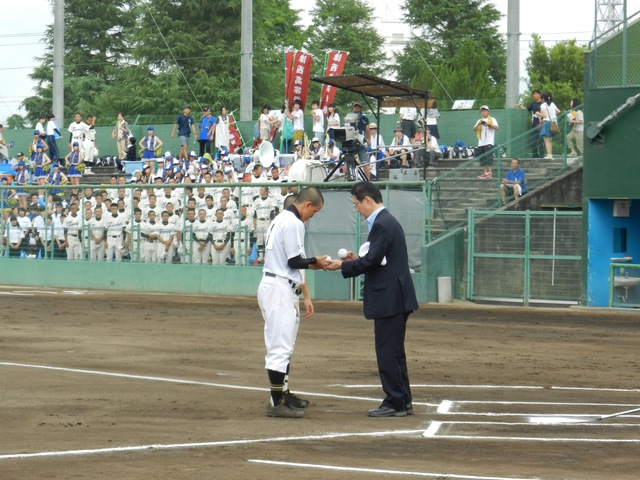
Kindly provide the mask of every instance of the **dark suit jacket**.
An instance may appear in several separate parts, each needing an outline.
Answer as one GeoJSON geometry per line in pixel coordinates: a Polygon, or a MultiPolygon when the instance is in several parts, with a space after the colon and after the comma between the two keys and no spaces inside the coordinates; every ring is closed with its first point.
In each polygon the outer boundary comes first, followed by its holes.
{"type": "Polygon", "coordinates": [[[367,319],[375,319],[389,317],[400,313],[409,312],[417,309],[418,305],[414,287],[409,269],[407,249],[404,231],[399,223],[388,210],[382,209],[376,218],[368,237],[370,244],[369,252],[365,256],[352,261],[345,261],[342,265],[342,275],[346,278],[365,274],[364,295],[364,314],[367,319]],[[386,265],[382,266],[381,262],[386,255],[387,261],[386,265]]]}

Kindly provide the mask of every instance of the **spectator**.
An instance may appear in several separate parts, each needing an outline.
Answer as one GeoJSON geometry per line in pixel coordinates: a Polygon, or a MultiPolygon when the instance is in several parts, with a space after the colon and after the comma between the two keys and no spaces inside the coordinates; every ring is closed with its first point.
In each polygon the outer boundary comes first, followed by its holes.
{"type": "Polygon", "coordinates": [[[118,155],[117,159],[120,160],[128,159],[127,156],[127,149],[129,144],[131,143],[130,140],[131,133],[127,122],[121,112],[119,112],[115,124],[114,129],[112,133],[112,137],[116,142],[117,147],[118,151],[118,155]]]}
{"type": "MultiPolygon", "coordinates": [[[[84,158],[83,154],[80,150],[80,145],[78,141],[74,141],[72,145],[72,150],[65,158],[65,163],[69,166],[68,175],[72,185],[79,185],[82,174],[80,170],[80,165],[83,164],[84,158]]],[[[73,190],[73,192],[77,194],[79,190],[73,190]]]]}
{"type": "Polygon", "coordinates": [[[302,109],[302,102],[299,100],[295,100],[293,105],[292,110],[286,109],[284,113],[293,123],[293,136],[294,144],[298,141],[303,142],[305,133],[304,130],[304,113],[302,109]]]}
{"type": "Polygon", "coordinates": [[[424,166],[433,166],[435,167],[440,154],[439,146],[436,138],[431,135],[431,131],[428,129],[423,130],[425,131],[419,130],[413,139],[413,143],[416,148],[423,148],[415,154],[416,159],[415,160],[416,167],[422,168],[424,166]]]}
{"type": "Polygon", "coordinates": [[[362,106],[359,102],[355,102],[352,107],[352,113],[357,115],[357,120],[355,127],[359,136],[357,146],[358,155],[360,163],[367,163],[367,158],[366,147],[364,144],[369,137],[369,118],[362,113],[362,106]]]}
{"type": "Polygon", "coordinates": [[[533,101],[526,107],[520,104],[513,105],[517,108],[526,109],[531,113],[532,125],[536,130],[533,130],[529,140],[532,158],[542,158],[542,146],[540,143],[540,139],[537,128],[540,124],[542,119],[538,116],[542,102],[540,90],[537,89],[532,91],[533,101]]]}
{"type": "Polygon", "coordinates": [[[417,112],[416,108],[410,107],[401,107],[400,110],[399,121],[400,119],[400,125],[404,134],[411,139],[416,135],[416,126],[415,124],[417,112]]]}
{"type": "Polygon", "coordinates": [[[539,136],[543,139],[546,153],[544,159],[552,159],[552,136],[559,131],[557,124],[557,114],[561,113],[553,101],[550,92],[546,92],[541,95],[542,102],[538,116],[542,122],[540,126],[539,136]]]}
{"type": "MultiPolygon", "coordinates": [[[[32,159],[32,163],[34,168],[34,175],[33,177],[36,181],[38,185],[44,186],[47,175],[44,168],[52,162],[44,152],[43,144],[38,144],[34,155],[32,159]]],[[[43,198],[45,192],[43,188],[38,191],[40,197],[43,198]]]]}
{"type": "Polygon", "coordinates": [[[8,247],[9,253],[8,252],[9,257],[18,258],[20,257],[20,249],[24,235],[22,228],[18,224],[17,217],[11,214],[9,221],[9,225],[5,226],[4,237],[4,244],[8,247]]]}
{"type": "Polygon", "coordinates": [[[195,136],[196,135],[193,117],[190,114],[190,106],[185,104],[182,108],[182,113],[177,118],[171,133],[171,139],[174,139],[176,131],[177,130],[180,141],[181,149],[178,157],[180,161],[186,160],[188,158],[187,154],[187,150],[191,133],[195,136]]]}
{"type": "MultiPolygon", "coordinates": [[[[371,122],[369,125],[369,136],[367,140],[367,148],[370,153],[369,160],[369,164],[363,167],[362,170],[368,180],[377,178],[378,161],[384,159],[386,155],[385,143],[381,135],[375,122],[371,122]]],[[[384,163],[379,166],[382,168],[384,163]]]]}
{"type": "Polygon", "coordinates": [[[139,142],[139,146],[143,149],[142,159],[150,168],[150,175],[154,175],[155,171],[155,161],[157,156],[156,151],[160,150],[163,144],[163,142],[155,135],[154,126],[148,126],[147,131],[147,135],[139,142]]]}
{"type": "Polygon", "coordinates": [[[12,191],[12,195],[18,198],[19,204],[22,208],[26,208],[27,204],[27,193],[20,187],[25,186],[29,183],[31,177],[29,173],[26,169],[24,159],[24,155],[21,151],[18,155],[18,162],[16,166],[16,174],[14,180],[14,184],[17,188],[12,191]]]}
{"type": "Polygon", "coordinates": [[[426,120],[426,128],[431,132],[431,136],[439,140],[439,132],[437,123],[441,116],[439,112],[437,107],[437,103],[435,99],[433,99],[430,106],[427,107],[426,114],[424,115],[426,120]]]}
{"type": "Polygon", "coordinates": [[[203,107],[203,115],[199,121],[198,128],[198,142],[200,146],[199,155],[202,156],[206,153],[211,154],[211,146],[214,135],[214,127],[217,120],[211,114],[210,107],[203,107]]]}
{"type": "Polygon", "coordinates": [[[260,116],[258,121],[259,125],[260,138],[261,142],[264,141],[270,141],[274,138],[275,132],[272,136],[272,127],[276,126],[279,121],[277,117],[273,118],[269,117],[271,109],[270,105],[266,104],[262,108],[262,112],[260,116]]]}
{"type": "Polygon", "coordinates": [[[523,195],[527,193],[527,190],[525,182],[525,175],[524,171],[520,167],[518,158],[513,158],[510,165],[511,169],[506,174],[500,186],[500,192],[502,201],[502,205],[506,205],[506,196],[509,194],[513,194],[515,200],[517,200],[523,195]]]}
{"type": "Polygon", "coordinates": [[[340,127],[340,117],[334,103],[330,103],[327,108],[328,113],[327,118],[327,127],[328,125],[327,133],[330,139],[334,140],[334,128],[340,127]]]}
{"type": "Polygon", "coordinates": [[[49,152],[49,156],[53,162],[59,161],[60,154],[57,145],[57,139],[62,137],[59,129],[55,121],[55,115],[51,113],[48,117],[48,121],[46,127],[46,141],[48,146],[49,152]]]}
{"type": "Polygon", "coordinates": [[[89,130],[89,126],[83,122],[81,114],[77,112],[74,117],[74,121],[69,125],[68,130],[70,133],[68,148],[72,150],[73,143],[77,142],[80,148],[81,153],[82,151],[85,133],[89,130]]]}
{"type": "Polygon", "coordinates": [[[567,134],[567,143],[570,149],[570,156],[575,157],[584,155],[583,139],[584,131],[584,115],[582,110],[578,108],[580,105],[580,100],[575,98],[571,100],[570,105],[571,112],[567,115],[568,122],[572,127],[571,131],[567,134]]]}
{"type": "Polygon", "coordinates": [[[84,173],[85,175],[92,174],[91,168],[94,164],[94,158],[98,156],[98,151],[96,143],[95,117],[91,115],[87,115],[85,120],[88,129],[85,131],[83,147],[84,153],[84,160],[86,167],[84,173]]]}
{"type": "Polygon", "coordinates": [[[494,148],[495,131],[499,129],[498,121],[494,118],[490,116],[490,110],[487,105],[483,105],[480,110],[481,114],[481,118],[476,123],[472,129],[477,133],[478,143],[478,147],[476,150],[476,156],[481,157],[480,162],[483,167],[483,173],[477,177],[483,179],[492,179],[493,157],[493,152],[490,151],[494,148]]]}
{"type": "Polygon", "coordinates": [[[233,122],[231,117],[227,115],[227,111],[225,107],[220,107],[220,114],[216,120],[215,129],[215,147],[222,151],[223,146],[227,153],[230,149],[230,126],[233,122]]]}
{"type": "Polygon", "coordinates": [[[324,112],[319,107],[319,100],[314,100],[311,105],[312,123],[312,128],[313,136],[319,139],[320,146],[324,145],[325,127],[324,112]]]}
{"type": "Polygon", "coordinates": [[[8,145],[5,141],[3,137],[3,125],[0,124],[0,163],[4,163],[8,161],[9,158],[8,145]]]}
{"type": "Polygon", "coordinates": [[[399,125],[394,128],[394,137],[389,147],[389,156],[392,157],[389,162],[390,168],[398,168],[398,159],[395,155],[399,156],[401,162],[400,167],[405,168],[409,168],[410,164],[412,145],[408,137],[403,132],[402,127],[399,125]]]}

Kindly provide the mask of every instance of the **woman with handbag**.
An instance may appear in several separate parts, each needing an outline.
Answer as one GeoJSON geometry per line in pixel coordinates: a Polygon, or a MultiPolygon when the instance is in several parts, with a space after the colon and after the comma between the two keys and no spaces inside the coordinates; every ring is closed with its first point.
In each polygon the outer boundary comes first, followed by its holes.
{"type": "Polygon", "coordinates": [[[559,129],[557,121],[557,115],[561,112],[553,102],[550,92],[546,92],[541,95],[542,102],[540,107],[540,111],[536,115],[542,120],[538,127],[539,129],[539,137],[543,138],[546,154],[544,159],[552,159],[552,138],[553,134],[558,133],[559,129]]]}
{"type": "Polygon", "coordinates": [[[118,114],[114,129],[112,133],[112,138],[116,141],[118,152],[118,159],[122,160],[126,159],[128,144],[130,133],[129,127],[122,113],[118,113],[118,114]]]}

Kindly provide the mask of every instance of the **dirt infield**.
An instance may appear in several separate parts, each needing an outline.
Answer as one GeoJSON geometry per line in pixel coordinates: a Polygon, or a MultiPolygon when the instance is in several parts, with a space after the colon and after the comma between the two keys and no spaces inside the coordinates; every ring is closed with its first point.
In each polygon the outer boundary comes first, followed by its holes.
{"type": "Polygon", "coordinates": [[[369,479],[373,478],[574,479],[637,479],[640,468],[640,415],[633,414],[600,421],[596,418],[640,406],[639,353],[639,315],[595,311],[424,305],[409,321],[407,348],[416,415],[401,418],[371,419],[365,411],[378,405],[382,396],[376,373],[371,324],[363,319],[359,303],[316,302],[316,316],[302,323],[292,367],[291,389],[312,401],[305,419],[271,419],[263,413],[268,399],[261,317],[255,299],[65,291],[39,291],[5,287],[0,290],[1,321],[0,350],[0,479],[369,479]],[[541,417],[569,419],[567,423],[536,424],[541,417]]]}

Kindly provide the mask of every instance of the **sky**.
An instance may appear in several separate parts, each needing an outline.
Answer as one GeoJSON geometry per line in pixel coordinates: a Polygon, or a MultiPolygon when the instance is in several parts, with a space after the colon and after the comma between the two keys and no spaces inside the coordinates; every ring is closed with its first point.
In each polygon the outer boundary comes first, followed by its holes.
{"type": "MultiPolygon", "coordinates": [[[[35,57],[42,55],[44,47],[42,41],[47,25],[53,23],[49,0],[22,0],[18,2],[3,2],[2,8],[3,26],[0,32],[0,124],[11,114],[25,114],[19,107],[24,98],[33,95],[34,84],[28,76],[37,64],[35,57]]],[[[520,43],[521,77],[525,75],[524,62],[528,55],[532,33],[537,33],[548,46],[559,40],[576,39],[580,45],[588,43],[593,34],[595,10],[595,0],[520,0],[520,43]]],[[[398,6],[402,0],[364,0],[375,9],[373,23],[385,41],[385,48],[392,51],[401,47],[408,34],[407,29],[402,23],[402,11],[398,6]]],[[[310,12],[315,6],[315,0],[291,0],[292,7],[301,11],[303,22],[308,22],[310,12]]],[[[508,0],[490,0],[505,16],[499,26],[500,33],[506,33],[506,16],[508,0]]],[[[628,16],[640,9],[640,0],[628,0],[628,16]]],[[[525,84],[521,82],[521,92],[525,84]]]]}

